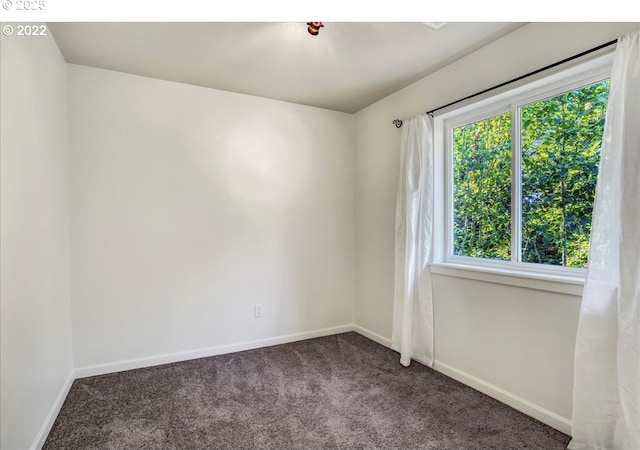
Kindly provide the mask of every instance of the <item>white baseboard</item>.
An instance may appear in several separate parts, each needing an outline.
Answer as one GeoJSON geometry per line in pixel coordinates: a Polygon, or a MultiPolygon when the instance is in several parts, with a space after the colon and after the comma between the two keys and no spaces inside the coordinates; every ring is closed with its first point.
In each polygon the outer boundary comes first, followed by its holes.
{"type": "Polygon", "coordinates": [[[489,383],[472,375],[436,360],[433,368],[438,371],[497,400],[566,434],[571,435],[571,421],[534,403],[489,383]]]}
{"type": "MultiPolygon", "coordinates": [[[[433,369],[483,393],[497,400],[566,434],[571,435],[571,421],[536,404],[474,376],[439,361],[435,360],[433,365],[433,369]]],[[[391,340],[354,323],[353,330],[362,335],[380,344],[392,349],[391,340]]]]}
{"type": "MultiPolygon", "coordinates": [[[[292,334],[217,346],[194,350],[126,360],[103,364],[76,368],[69,376],[59,393],[33,443],[30,450],[37,450],[42,447],[75,379],[176,362],[199,358],[219,355],[299,341],[314,338],[354,331],[363,336],[386,347],[391,348],[391,340],[370,330],[355,324],[346,325],[292,334]]],[[[558,430],[570,435],[571,431],[571,421],[527,400],[489,383],[465,372],[436,360],[433,367],[436,370],[526,414],[558,430]]]]}
{"type": "Polygon", "coordinates": [[[386,347],[391,348],[391,340],[381,335],[371,331],[356,324],[353,324],[352,328],[356,333],[360,334],[365,337],[386,347]]]}
{"type": "Polygon", "coordinates": [[[73,369],[69,374],[47,415],[30,448],[30,450],[38,450],[42,448],[67,396],[75,378],[73,369]]]}
{"type": "Polygon", "coordinates": [[[288,343],[347,332],[354,331],[354,326],[351,324],[274,337],[222,345],[199,349],[119,361],[91,366],[79,367],[75,369],[75,378],[81,378],[159,365],[218,355],[288,343]]]}
{"type": "Polygon", "coordinates": [[[76,368],[72,370],[55,400],[32,445],[29,450],[39,450],[43,446],[75,379],[135,369],[205,357],[212,356],[259,348],[282,344],[314,338],[354,331],[354,324],[340,326],[315,330],[299,333],[218,346],[201,349],[154,356],[127,360],[97,365],[76,368]]]}

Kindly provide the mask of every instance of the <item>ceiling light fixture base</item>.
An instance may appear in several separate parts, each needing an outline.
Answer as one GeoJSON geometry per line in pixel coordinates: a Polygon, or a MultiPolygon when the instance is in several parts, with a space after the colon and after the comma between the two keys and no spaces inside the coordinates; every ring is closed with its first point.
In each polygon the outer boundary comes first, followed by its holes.
{"type": "Polygon", "coordinates": [[[307,32],[313,36],[317,36],[319,33],[320,28],[324,26],[322,22],[307,22],[307,32]]]}

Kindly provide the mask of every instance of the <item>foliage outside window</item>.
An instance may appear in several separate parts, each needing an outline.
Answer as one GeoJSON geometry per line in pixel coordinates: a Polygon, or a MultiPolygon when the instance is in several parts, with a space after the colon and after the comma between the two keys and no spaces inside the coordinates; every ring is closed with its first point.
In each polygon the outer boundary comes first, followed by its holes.
{"type": "Polygon", "coordinates": [[[608,95],[609,81],[605,80],[559,94],[511,107],[503,112],[450,129],[453,165],[452,196],[452,254],[458,256],[495,260],[582,268],[586,266],[597,175],[608,95]]]}

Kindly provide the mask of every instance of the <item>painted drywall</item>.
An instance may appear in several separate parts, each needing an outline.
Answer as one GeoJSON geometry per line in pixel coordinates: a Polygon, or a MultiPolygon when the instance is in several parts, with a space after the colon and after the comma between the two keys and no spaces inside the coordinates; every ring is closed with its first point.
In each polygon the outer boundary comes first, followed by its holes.
{"type": "Polygon", "coordinates": [[[71,323],[69,267],[68,164],[66,78],[66,66],[51,36],[28,37],[2,36],[1,41],[0,188],[0,199],[1,335],[0,389],[1,393],[1,449],[23,449],[33,447],[47,431],[42,428],[68,385],[72,371],[71,323]]]}
{"type": "MultiPolygon", "coordinates": [[[[589,24],[536,23],[525,26],[355,114],[356,152],[356,324],[385,338],[391,338],[393,307],[394,241],[395,200],[399,166],[400,131],[391,124],[393,119],[410,117],[596,46],[638,28],[640,24],[589,24]]],[[[532,403],[570,421],[572,407],[573,353],[580,297],[434,274],[435,356],[437,361],[532,403]]]]}
{"type": "Polygon", "coordinates": [[[288,103],[69,64],[69,81],[72,297],[75,364],[79,368],[176,353],[352,324],[354,294],[354,156],[352,115],[288,103]],[[263,318],[254,318],[254,304],[262,304],[263,318]]]}

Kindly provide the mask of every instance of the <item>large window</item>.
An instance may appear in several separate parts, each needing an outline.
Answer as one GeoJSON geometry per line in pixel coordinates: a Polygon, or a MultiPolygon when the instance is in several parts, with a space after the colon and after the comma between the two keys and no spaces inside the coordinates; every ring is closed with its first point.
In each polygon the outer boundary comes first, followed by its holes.
{"type": "Polygon", "coordinates": [[[448,120],[445,126],[449,159],[448,253],[450,261],[484,265],[494,265],[539,270],[563,271],[586,267],[593,206],[608,94],[609,82],[601,71],[597,74],[552,85],[519,95],[448,120]]]}

